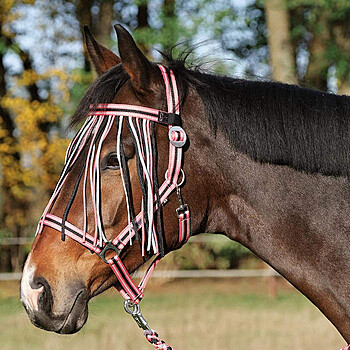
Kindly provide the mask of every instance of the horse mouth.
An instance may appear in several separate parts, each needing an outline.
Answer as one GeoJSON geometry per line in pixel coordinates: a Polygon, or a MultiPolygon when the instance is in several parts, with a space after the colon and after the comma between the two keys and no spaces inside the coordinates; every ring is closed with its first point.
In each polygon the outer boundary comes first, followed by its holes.
{"type": "Polygon", "coordinates": [[[77,332],[83,327],[87,320],[88,316],[88,299],[86,294],[83,289],[77,295],[67,315],[63,321],[62,324],[58,330],[55,330],[56,333],[61,334],[72,334],[77,332]]]}

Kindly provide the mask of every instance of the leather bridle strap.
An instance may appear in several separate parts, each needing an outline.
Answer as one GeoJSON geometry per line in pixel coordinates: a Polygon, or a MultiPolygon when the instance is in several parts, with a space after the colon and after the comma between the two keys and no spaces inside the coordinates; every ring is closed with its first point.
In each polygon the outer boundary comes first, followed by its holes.
{"type": "MultiPolygon", "coordinates": [[[[189,207],[183,203],[180,189],[184,181],[184,173],[182,169],[183,146],[186,142],[186,134],[180,126],[181,120],[179,106],[179,100],[176,81],[173,72],[169,69],[159,65],[165,85],[168,112],[136,105],[114,104],[99,104],[89,114],[89,118],[73,140],[67,150],[66,163],[59,181],[39,223],[37,233],[41,232],[44,226],[50,227],[60,232],[64,238],[65,234],[91,251],[99,255],[110,266],[120,285],[119,291],[126,300],[138,304],[142,298],[145,287],[154,269],[162,257],[158,249],[157,242],[153,241],[153,245],[157,250],[155,258],[140,283],[136,285],[119,256],[123,249],[136,236],[136,232],[144,228],[144,216],[143,209],[132,221],[132,228],[128,225],[111,241],[107,241],[104,236],[103,228],[97,226],[96,220],[100,218],[95,216],[95,223],[96,229],[101,231],[99,237],[94,237],[86,232],[86,220],[84,216],[84,228],[80,229],[67,221],[66,217],[60,218],[49,212],[65,181],[72,165],[76,161],[85,145],[91,137],[96,140],[100,137],[97,151],[91,144],[89,148],[89,157],[93,157],[100,149],[103,141],[111,128],[114,119],[119,118],[122,123],[125,118],[129,123],[138,147],[139,145],[138,132],[132,125],[132,119],[145,121],[144,130],[149,143],[146,148],[150,146],[150,137],[147,122],[155,122],[169,126],[169,159],[168,168],[165,175],[165,180],[151,201],[152,208],[148,210],[155,212],[159,206],[164,206],[168,200],[169,195],[176,189],[179,202],[177,212],[179,224],[178,246],[183,245],[188,239],[190,235],[190,214],[189,207]],[[103,120],[101,116],[108,118],[104,125],[105,129],[97,137],[96,133],[91,136],[94,130],[102,127],[103,120]],[[105,254],[112,249],[117,253],[110,259],[106,260],[105,254]]],[[[98,163],[99,159],[95,156],[94,166],[89,171],[99,172],[98,163]]],[[[84,181],[84,189],[88,169],[81,171],[81,177],[84,181]]],[[[93,185],[98,186],[99,177],[97,177],[93,185]]],[[[144,241],[141,249],[144,255],[144,241]]],[[[149,212],[152,218],[153,213],[149,212]]],[[[86,205],[84,200],[84,210],[86,205]]]]}

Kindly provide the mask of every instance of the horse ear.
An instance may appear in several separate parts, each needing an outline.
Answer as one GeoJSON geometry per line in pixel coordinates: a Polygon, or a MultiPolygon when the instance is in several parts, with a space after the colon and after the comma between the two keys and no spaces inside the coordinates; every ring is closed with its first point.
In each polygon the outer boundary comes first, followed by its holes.
{"type": "Polygon", "coordinates": [[[84,37],[87,51],[91,59],[97,73],[100,75],[112,67],[120,63],[121,61],[119,57],[111,51],[102,45],[97,42],[93,36],[88,26],[84,26],[84,37]]]}
{"type": "Polygon", "coordinates": [[[151,89],[152,81],[154,74],[155,70],[150,62],[143,54],[137,46],[131,35],[129,33],[123,26],[117,24],[114,27],[117,34],[118,40],[118,46],[122,64],[125,70],[131,78],[132,83],[136,90],[141,93],[147,91],[151,89]]]}

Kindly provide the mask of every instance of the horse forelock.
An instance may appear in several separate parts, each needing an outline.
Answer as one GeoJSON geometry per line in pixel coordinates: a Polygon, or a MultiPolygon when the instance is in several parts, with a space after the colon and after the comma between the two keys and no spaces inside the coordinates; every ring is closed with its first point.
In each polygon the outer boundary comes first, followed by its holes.
{"type": "Polygon", "coordinates": [[[117,93],[120,89],[130,78],[123,68],[121,64],[118,64],[105,72],[94,81],[85,94],[79,103],[73,115],[70,120],[70,127],[76,126],[82,123],[87,118],[89,111],[90,105],[96,105],[100,103],[111,103],[117,93]]]}

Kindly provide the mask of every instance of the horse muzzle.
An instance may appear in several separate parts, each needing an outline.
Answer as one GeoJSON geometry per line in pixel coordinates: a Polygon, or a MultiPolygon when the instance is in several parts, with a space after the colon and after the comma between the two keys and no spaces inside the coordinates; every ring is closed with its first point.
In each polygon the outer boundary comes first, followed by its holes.
{"type": "MultiPolygon", "coordinates": [[[[89,297],[88,291],[80,285],[70,285],[69,290],[66,295],[64,304],[59,305],[55,305],[55,299],[50,285],[44,277],[39,276],[29,282],[25,276],[21,283],[21,301],[32,323],[39,328],[49,331],[53,331],[60,334],[70,334],[79,331],[85,323],[88,317],[88,305],[89,297]]],[[[57,297],[61,300],[61,297],[57,297]]]]}

